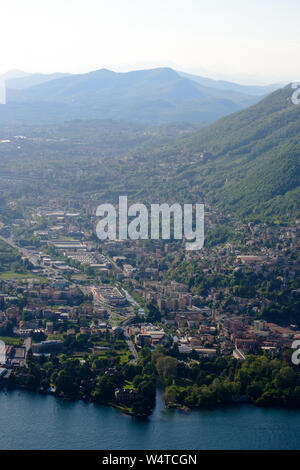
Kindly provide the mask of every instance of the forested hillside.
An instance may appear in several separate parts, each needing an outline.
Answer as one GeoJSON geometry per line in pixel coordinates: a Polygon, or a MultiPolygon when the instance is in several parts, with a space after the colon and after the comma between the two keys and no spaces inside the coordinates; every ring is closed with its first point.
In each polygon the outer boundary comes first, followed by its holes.
{"type": "Polygon", "coordinates": [[[251,216],[260,215],[276,217],[285,216],[298,217],[300,200],[299,183],[300,127],[300,106],[292,104],[291,99],[292,92],[291,88],[287,87],[272,94],[257,104],[245,110],[222,119],[215,123],[201,130],[186,140],[183,145],[185,158],[189,157],[193,161],[198,158],[198,163],[193,163],[193,171],[188,167],[178,176],[183,178],[188,173],[191,186],[198,185],[201,191],[215,203],[241,216],[251,216]]]}

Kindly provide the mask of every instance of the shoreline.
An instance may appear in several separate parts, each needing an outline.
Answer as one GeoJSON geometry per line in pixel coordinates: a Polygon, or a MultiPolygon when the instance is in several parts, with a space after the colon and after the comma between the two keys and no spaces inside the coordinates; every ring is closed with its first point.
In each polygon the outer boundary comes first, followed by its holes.
{"type": "MultiPolygon", "coordinates": [[[[90,398],[80,397],[73,397],[57,395],[53,392],[38,390],[34,390],[24,387],[18,387],[8,388],[4,386],[0,387],[0,393],[3,392],[6,394],[15,391],[21,391],[29,392],[33,394],[48,395],[53,397],[61,401],[76,402],[81,401],[88,404],[90,403],[102,407],[113,408],[128,416],[146,419],[152,415],[156,407],[157,403],[150,413],[140,414],[142,413],[134,413],[127,405],[119,403],[109,402],[98,403],[90,398]]],[[[189,406],[174,402],[166,403],[162,396],[160,401],[164,404],[164,408],[169,411],[176,410],[189,414],[195,411],[205,411],[203,410],[217,411],[221,409],[232,407],[237,408],[237,406],[249,405],[258,409],[281,410],[285,410],[289,409],[300,410],[300,407],[285,405],[287,406],[268,406],[258,405],[248,400],[247,401],[243,400],[240,401],[234,400],[230,403],[218,404],[207,406],[189,406]]],[[[161,391],[161,387],[157,386],[157,391],[161,391]]]]}
{"type": "Polygon", "coordinates": [[[152,414],[154,409],[151,410],[151,413],[143,414],[139,413],[135,413],[126,406],[125,404],[110,402],[97,403],[97,402],[90,398],[82,397],[72,397],[64,395],[58,395],[52,391],[45,391],[36,389],[36,390],[31,389],[24,386],[17,386],[10,388],[4,386],[0,387],[0,393],[2,392],[7,393],[15,391],[25,392],[29,392],[33,394],[46,395],[51,396],[61,401],[65,401],[74,402],[81,401],[85,403],[91,403],[100,406],[111,407],[116,409],[129,416],[140,418],[146,418],[152,414]]]}

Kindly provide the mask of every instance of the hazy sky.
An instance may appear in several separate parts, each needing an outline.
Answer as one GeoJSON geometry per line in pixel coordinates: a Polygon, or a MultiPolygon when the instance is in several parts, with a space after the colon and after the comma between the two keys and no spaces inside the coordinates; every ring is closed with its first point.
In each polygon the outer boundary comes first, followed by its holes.
{"type": "Polygon", "coordinates": [[[13,69],[21,69],[30,72],[83,72],[103,67],[124,70],[159,65],[174,65],[183,70],[209,75],[249,81],[256,79],[264,82],[300,80],[300,0],[6,0],[1,0],[0,54],[0,73],[13,69]]]}

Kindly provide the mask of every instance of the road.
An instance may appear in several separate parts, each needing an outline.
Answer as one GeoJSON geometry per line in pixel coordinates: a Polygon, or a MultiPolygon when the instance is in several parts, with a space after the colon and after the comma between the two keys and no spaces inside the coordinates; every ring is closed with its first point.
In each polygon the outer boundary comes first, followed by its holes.
{"type": "MultiPolygon", "coordinates": [[[[34,255],[31,251],[19,246],[13,241],[12,237],[8,238],[4,238],[4,237],[0,235],[0,240],[4,241],[6,243],[16,250],[23,256],[29,260],[34,266],[39,268],[40,269],[44,272],[45,277],[47,277],[47,271],[52,273],[61,275],[61,271],[59,269],[55,268],[52,266],[47,266],[46,268],[40,265],[39,262],[38,257],[34,255]]],[[[80,288],[76,283],[73,283],[73,285],[80,288]]]]}
{"type": "Polygon", "coordinates": [[[26,350],[26,355],[31,347],[31,343],[32,343],[31,337],[29,337],[25,339],[23,343],[23,347],[24,346],[26,350]]]}
{"type": "Polygon", "coordinates": [[[2,236],[0,236],[0,239],[9,245],[13,248],[18,251],[30,261],[33,265],[38,266],[37,258],[28,250],[24,248],[22,248],[15,244],[12,238],[5,238],[2,236]]]}
{"type": "MultiPolygon", "coordinates": [[[[15,244],[12,238],[5,238],[2,236],[0,236],[0,239],[18,251],[30,261],[34,265],[40,267],[37,259],[28,249],[22,248],[15,244]]],[[[134,359],[130,362],[136,363],[138,359],[138,355],[135,347],[133,343],[129,337],[125,336],[126,341],[130,351],[134,359]]],[[[27,337],[24,341],[24,345],[26,349],[26,357],[31,345],[31,339],[27,337]]],[[[122,324],[122,327],[126,327],[131,321],[135,316],[134,314],[127,317],[122,324]]],[[[94,293],[90,287],[86,288],[82,288],[82,286],[77,286],[84,291],[85,294],[91,292],[94,293]]],[[[94,296],[94,301],[95,305],[102,305],[94,296]]],[[[55,272],[55,268],[48,268],[48,269],[55,272]]],[[[137,303],[132,299],[134,301],[129,303],[137,303]]],[[[109,306],[105,305],[106,309],[109,306]]],[[[125,329],[124,329],[124,333],[126,336],[125,329]]],[[[110,310],[108,309],[110,314],[111,314],[110,310]]]]}
{"type": "Polygon", "coordinates": [[[237,348],[235,348],[234,352],[233,350],[233,355],[236,359],[241,360],[246,360],[246,358],[242,352],[237,348]]]}
{"type": "Polygon", "coordinates": [[[134,345],[132,341],[127,337],[124,338],[126,338],[126,342],[132,355],[135,358],[130,361],[130,362],[135,363],[138,361],[138,354],[134,345]]]}

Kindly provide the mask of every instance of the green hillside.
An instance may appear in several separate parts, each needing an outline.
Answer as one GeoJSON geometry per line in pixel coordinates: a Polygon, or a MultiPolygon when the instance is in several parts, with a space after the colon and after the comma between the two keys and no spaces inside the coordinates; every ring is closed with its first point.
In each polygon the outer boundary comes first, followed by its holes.
{"type": "Polygon", "coordinates": [[[195,160],[203,152],[207,152],[204,160],[199,159],[199,163],[194,165],[192,173],[188,167],[180,176],[185,177],[185,172],[190,172],[190,184],[199,186],[209,199],[228,210],[240,216],[256,216],[260,215],[276,217],[299,217],[300,195],[299,182],[300,128],[300,107],[291,103],[292,90],[289,86],[270,95],[257,104],[247,109],[222,119],[198,132],[184,142],[184,154],[195,160]]]}

